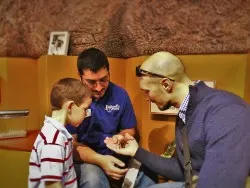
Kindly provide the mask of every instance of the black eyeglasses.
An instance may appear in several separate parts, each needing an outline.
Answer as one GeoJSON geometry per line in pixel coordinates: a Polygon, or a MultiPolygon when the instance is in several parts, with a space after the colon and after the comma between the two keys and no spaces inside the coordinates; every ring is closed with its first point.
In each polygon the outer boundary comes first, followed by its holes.
{"type": "Polygon", "coordinates": [[[147,76],[154,77],[165,78],[169,79],[169,80],[174,82],[175,80],[169,78],[165,76],[158,74],[147,71],[144,70],[140,68],[142,66],[140,65],[136,67],[136,76],[139,77],[147,76]]]}
{"type": "Polygon", "coordinates": [[[86,82],[89,86],[94,87],[96,87],[98,82],[100,82],[98,83],[102,86],[105,86],[109,81],[109,75],[108,75],[104,77],[99,80],[95,80],[87,79],[83,78],[81,74],[81,81],[85,81],[85,84],[86,82]]]}

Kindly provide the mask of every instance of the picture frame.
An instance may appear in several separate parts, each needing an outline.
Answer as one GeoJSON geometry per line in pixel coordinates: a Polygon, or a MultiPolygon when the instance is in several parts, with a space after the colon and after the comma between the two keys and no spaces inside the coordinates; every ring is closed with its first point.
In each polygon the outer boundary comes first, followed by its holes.
{"type": "MultiPolygon", "coordinates": [[[[172,106],[168,109],[164,111],[159,110],[156,104],[152,102],[149,103],[150,107],[150,113],[152,114],[156,114],[171,115],[177,115],[179,111],[179,108],[174,108],[176,107],[172,106]]],[[[206,85],[212,88],[215,88],[216,86],[216,81],[214,80],[209,81],[207,80],[202,80],[206,85]]],[[[192,81],[195,82],[197,81],[192,81]]]]}
{"type": "Polygon", "coordinates": [[[69,42],[70,34],[68,31],[54,31],[50,33],[50,38],[48,51],[48,55],[67,55],[68,51],[69,42]]]}

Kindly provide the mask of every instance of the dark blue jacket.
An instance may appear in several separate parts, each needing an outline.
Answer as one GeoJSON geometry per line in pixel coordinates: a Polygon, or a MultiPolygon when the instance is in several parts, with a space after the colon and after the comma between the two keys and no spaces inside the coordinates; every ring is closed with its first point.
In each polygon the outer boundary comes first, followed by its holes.
{"type": "MultiPolygon", "coordinates": [[[[250,169],[250,106],[239,97],[231,93],[224,91],[207,87],[203,82],[199,82],[196,86],[190,86],[190,98],[186,114],[186,124],[188,131],[188,138],[191,156],[191,160],[194,174],[198,175],[199,179],[197,187],[206,188],[237,188],[244,187],[245,181],[250,169]]],[[[176,126],[176,141],[177,157],[169,159],[164,158],[148,152],[141,148],[138,149],[135,156],[136,159],[155,172],[169,179],[176,181],[184,181],[182,137],[180,130],[182,126],[176,126]]]]}

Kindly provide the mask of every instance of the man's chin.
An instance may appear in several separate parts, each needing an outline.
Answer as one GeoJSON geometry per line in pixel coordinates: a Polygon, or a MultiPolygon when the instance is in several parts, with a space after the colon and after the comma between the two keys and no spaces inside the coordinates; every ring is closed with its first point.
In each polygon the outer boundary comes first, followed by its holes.
{"type": "Polygon", "coordinates": [[[97,93],[92,95],[93,97],[94,98],[98,100],[99,99],[103,97],[105,93],[105,92],[101,93],[97,93]]]}
{"type": "Polygon", "coordinates": [[[164,106],[158,106],[159,110],[164,111],[170,109],[172,105],[168,104],[164,106]]]}
{"type": "Polygon", "coordinates": [[[169,109],[170,108],[162,107],[158,107],[159,110],[164,111],[169,109]]]}

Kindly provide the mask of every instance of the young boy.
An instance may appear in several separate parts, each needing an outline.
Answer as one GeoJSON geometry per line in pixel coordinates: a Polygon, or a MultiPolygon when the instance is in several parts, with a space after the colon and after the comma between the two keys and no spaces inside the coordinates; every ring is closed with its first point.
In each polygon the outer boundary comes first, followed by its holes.
{"type": "Polygon", "coordinates": [[[91,91],[79,80],[72,78],[64,78],[55,83],[51,91],[50,97],[52,108],[52,117],[45,117],[44,125],[42,128],[35,141],[31,154],[29,166],[29,188],[38,187],[68,187],[73,188],[77,187],[77,178],[74,169],[72,153],[73,153],[73,139],[71,135],[64,126],[68,123],[76,127],[81,123],[86,115],[86,111],[92,101],[91,96],[91,91]]]}

